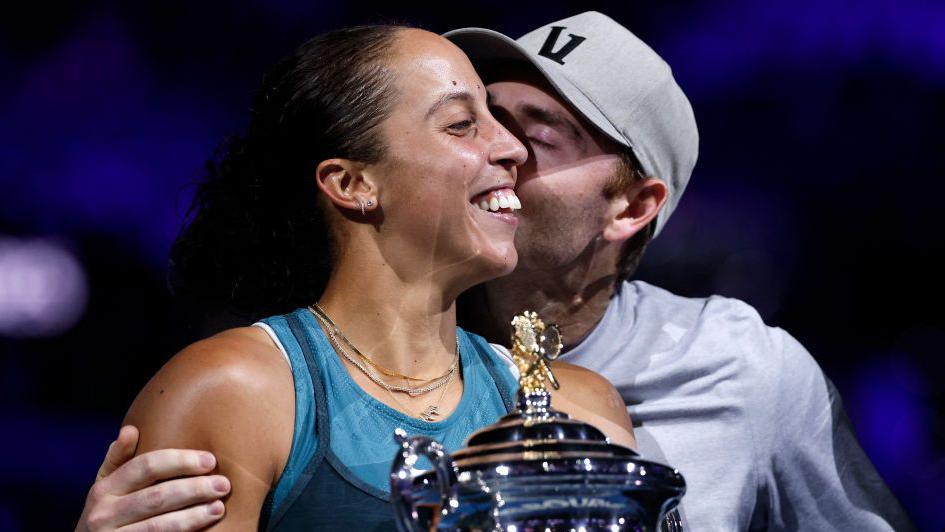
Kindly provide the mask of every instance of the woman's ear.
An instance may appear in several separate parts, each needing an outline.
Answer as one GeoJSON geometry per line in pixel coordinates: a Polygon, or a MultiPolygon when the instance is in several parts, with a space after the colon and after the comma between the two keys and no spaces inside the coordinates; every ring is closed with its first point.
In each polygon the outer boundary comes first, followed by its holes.
{"type": "Polygon", "coordinates": [[[316,179],[318,187],[334,205],[342,209],[357,212],[364,214],[375,209],[378,205],[377,196],[378,191],[375,182],[364,173],[364,165],[347,159],[336,159],[323,160],[316,169],[316,179]]]}
{"type": "Polygon", "coordinates": [[[611,210],[609,218],[603,232],[604,240],[615,242],[624,242],[648,226],[656,217],[668,197],[668,188],[663,180],[656,178],[648,178],[632,184],[625,192],[616,194],[611,201],[611,210]]]}

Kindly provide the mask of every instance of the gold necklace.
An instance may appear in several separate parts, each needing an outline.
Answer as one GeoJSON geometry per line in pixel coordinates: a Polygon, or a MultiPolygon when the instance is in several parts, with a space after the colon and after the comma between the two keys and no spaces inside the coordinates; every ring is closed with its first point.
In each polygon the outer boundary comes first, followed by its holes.
{"type": "MultiPolygon", "coordinates": [[[[454,360],[446,374],[433,380],[428,384],[416,387],[392,385],[385,382],[378,373],[355,358],[351,356],[338,340],[337,336],[341,336],[345,341],[349,345],[355,350],[357,349],[344,335],[323,309],[317,304],[308,308],[325,327],[332,345],[343,357],[358,368],[376,384],[390,392],[396,391],[406,393],[412,397],[419,396],[447,385],[456,371],[460,356],[458,334],[456,341],[456,351],[454,360]]],[[[362,358],[369,360],[365,355],[357,351],[362,358]]]]}
{"type": "Polygon", "coordinates": [[[402,379],[405,381],[420,381],[419,387],[445,378],[451,373],[450,368],[443,374],[439,376],[427,379],[412,377],[391,371],[371,360],[357,350],[357,348],[350,344],[346,338],[342,338],[362,360],[383,375],[389,377],[402,379]]]}
{"type": "MultiPolygon", "coordinates": [[[[394,372],[381,366],[362,353],[343,333],[323,308],[317,302],[308,309],[322,318],[332,328],[334,333],[353,350],[352,351],[380,373],[393,378],[401,378],[406,380],[423,381],[430,383],[437,380],[444,379],[454,370],[458,360],[458,355],[445,373],[439,376],[428,379],[417,378],[394,372]]],[[[457,355],[459,350],[458,335],[456,341],[456,349],[457,355]]]]}
{"type": "Polygon", "coordinates": [[[429,405],[418,415],[412,413],[412,410],[402,403],[391,390],[387,390],[392,399],[401,407],[401,409],[410,415],[428,422],[434,422],[439,415],[440,417],[439,406],[442,402],[449,385],[452,380],[453,375],[451,374],[443,388],[437,401],[429,405]]]}

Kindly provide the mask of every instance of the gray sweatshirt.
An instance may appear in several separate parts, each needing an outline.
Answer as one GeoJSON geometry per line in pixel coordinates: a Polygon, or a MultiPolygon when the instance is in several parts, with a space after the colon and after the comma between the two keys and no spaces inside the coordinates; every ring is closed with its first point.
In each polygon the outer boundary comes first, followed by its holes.
{"type": "Polygon", "coordinates": [[[705,299],[683,298],[641,281],[623,283],[599,324],[586,339],[561,358],[590,369],[608,378],[622,394],[633,422],[642,457],[668,463],[683,473],[689,487],[680,508],[686,530],[702,531],[767,530],[843,531],[914,530],[913,526],[860,447],[834,387],[805,348],[783,330],[766,326],[755,309],[741,301],[716,296],[705,299]]]}

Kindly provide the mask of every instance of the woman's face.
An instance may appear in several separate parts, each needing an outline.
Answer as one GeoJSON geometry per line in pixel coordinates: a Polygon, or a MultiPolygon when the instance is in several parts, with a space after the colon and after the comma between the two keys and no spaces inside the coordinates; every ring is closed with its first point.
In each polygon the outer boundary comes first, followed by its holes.
{"type": "Polygon", "coordinates": [[[510,272],[518,261],[513,238],[518,221],[514,210],[520,206],[513,190],[516,180],[516,166],[524,163],[527,156],[526,148],[488,113],[486,88],[463,52],[442,37],[420,30],[404,30],[398,37],[395,51],[389,65],[395,73],[396,95],[390,116],[380,126],[382,140],[387,148],[383,160],[364,169],[366,174],[373,174],[378,185],[378,204],[383,220],[378,226],[377,239],[385,259],[402,275],[431,276],[447,283],[459,283],[461,289],[510,272]]]}

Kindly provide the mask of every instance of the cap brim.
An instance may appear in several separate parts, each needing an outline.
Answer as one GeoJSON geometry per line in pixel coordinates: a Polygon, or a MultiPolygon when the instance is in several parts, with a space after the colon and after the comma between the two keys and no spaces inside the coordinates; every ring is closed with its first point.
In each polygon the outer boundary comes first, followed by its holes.
{"type": "Polygon", "coordinates": [[[587,120],[604,133],[620,144],[632,148],[632,144],[606,117],[593,102],[562,73],[548,68],[539,60],[512,39],[498,32],[483,28],[464,28],[446,32],[443,36],[451,41],[467,54],[475,68],[481,73],[488,71],[488,66],[517,61],[525,61],[532,65],[564,99],[580,112],[587,120]]]}

